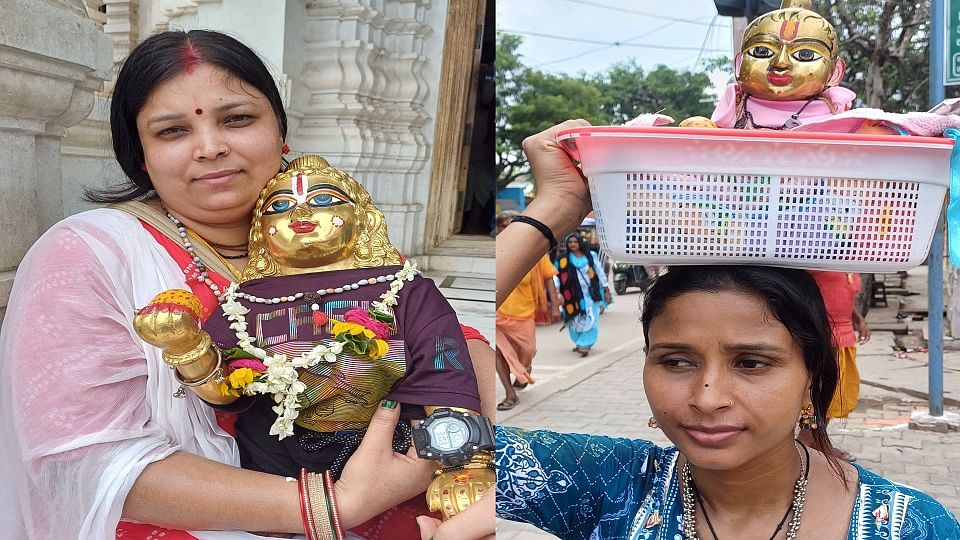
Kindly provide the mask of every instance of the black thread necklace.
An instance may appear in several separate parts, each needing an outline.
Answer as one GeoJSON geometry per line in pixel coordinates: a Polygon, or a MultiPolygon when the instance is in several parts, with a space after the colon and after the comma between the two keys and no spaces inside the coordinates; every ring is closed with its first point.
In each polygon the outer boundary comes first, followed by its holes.
{"type": "Polygon", "coordinates": [[[219,251],[220,250],[215,250],[218,255],[224,259],[231,260],[236,260],[244,258],[248,256],[250,252],[245,251],[240,254],[236,255],[226,255],[219,251]]]}
{"type": "Polygon", "coordinates": [[[799,120],[800,115],[810,103],[820,98],[820,95],[809,98],[805,104],[795,113],[788,118],[784,123],[779,126],[773,126],[759,125],[754,122],[752,115],[747,109],[748,95],[744,94],[743,112],[734,125],[734,129],[748,129],[752,128],[757,129],[779,130],[790,129],[797,127],[801,124],[799,120]]]}
{"type": "MultiPolygon", "coordinates": [[[[704,515],[705,520],[714,540],[719,540],[702,499],[702,498],[694,483],[693,488],[696,499],[699,504],[704,515]]],[[[792,500],[769,540],[774,540],[785,524],[788,516],[794,508],[795,502],[792,500]]],[[[810,459],[809,452],[805,445],[801,444],[799,446],[803,449],[805,456],[804,465],[804,470],[801,478],[804,480],[808,477],[810,464],[810,459]]]]}

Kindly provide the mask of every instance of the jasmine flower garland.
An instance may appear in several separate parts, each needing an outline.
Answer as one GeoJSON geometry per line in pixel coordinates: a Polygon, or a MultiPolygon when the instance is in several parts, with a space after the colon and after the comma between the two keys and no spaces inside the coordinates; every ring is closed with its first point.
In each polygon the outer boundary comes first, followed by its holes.
{"type": "MultiPolygon", "coordinates": [[[[225,393],[241,390],[245,395],[271,394],[276,404],[272,409],[278,415],[269,432],[281,439],[294,435],[293,426],[303,405],[299,397],[306,389],[306,385],[300,381],[298,369],[310,368],[322,362],[335,363],[347,344],[350,351],[358,351],[357,338],[370,340],[368,356],[376,360],[388,351],[380,328],[366,328],[363,324],[334,322],[342,325],[347,323],[346,332],[335,332],[337,339],[321,341],[310,350],[295,358],[289,360],[285,354],[270,355],[266,350],[254,345],[254,340],[247,331],[245,315],[249,310],[237,301],[239,284],[232,282],[223,295],[222,304],[225,317],[231,322],[230,327],[234,331],[238,341],[237,347],[249,358],[257,358],[266,370],[256,374],[249,383],[246,378],[236,377],[230,380],[231,385],[222,386],[221,391],[225,393]],[[348,328],[359,328],[359,332],[351,333],[348,328]]],[[[392,324],[392,307],[398,305],[398,294],[406,281],[412,281],[420,272],[414,263],[406,261],[402,269],[395,273],[387,291],[381,295],[379,301],[372,302],[368,311],[372,320],[392,324]]]]}

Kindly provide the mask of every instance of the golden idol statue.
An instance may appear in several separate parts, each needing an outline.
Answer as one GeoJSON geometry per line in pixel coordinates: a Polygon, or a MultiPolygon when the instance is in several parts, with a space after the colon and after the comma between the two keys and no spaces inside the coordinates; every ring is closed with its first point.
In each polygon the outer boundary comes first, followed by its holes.
{"type": "Polygon", "coordinates": [[[680,127],[716,127],[748,129],[788,130],[807,122],[817,121],[849,109],[855,97],[853,92],[839,86],[845,70],[845,62],[840,58],[838,36],[832,25],[823,17],[810,9],[811,1],[785,0],[779,9],[756,18],[745,29],[739,52],[735,56],[734,66],[736,82],[728,86],[711,118],[693,117],[682,121],[680,127]]]}
{"type": "MultiPolygon", "coordinates": [[[[404,419],[420,418],[438,409],[448,409],[479,418],[480,396],[464,338],[454,312],[431,280],[420,276],[414,265],[404,261],[388,238],[385,220],[362,185],[318,156],[302,156],[265,185],[254,209],[249,240],[250,257],[239,284],[232,284],[223,294],[219,308],[200,328],[198,301],[185,291],[165,291],[136,315],[135,326],[142,339],[160,348],[180,383],[208,403],[240,413],[236,426],[243,467],[293,477],[302,467],[312,471],[329,470],[338,478],[347,459],[358,446],[368,422],[383,399],[403,403],[404,419]]],[[[431,510],[450,516],[476,500],[495,482],[490,451],[483,451],[437,474],[427,495],[431,510]]],[[[411,442],[411,425],[400,421],[394,436],[394,450],[405,453],[411,442]]]]}

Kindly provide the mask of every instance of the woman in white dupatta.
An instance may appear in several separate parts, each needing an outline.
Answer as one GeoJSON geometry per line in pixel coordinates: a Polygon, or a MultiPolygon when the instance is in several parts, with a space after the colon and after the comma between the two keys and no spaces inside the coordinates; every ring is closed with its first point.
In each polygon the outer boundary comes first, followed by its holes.
{"type": "MultiPolygon", "coordinates": [[[[124,211],[107,207],[68,218],[53,227],[33,247],[20,265],[0,337],[0,498],[0,537],[23,539],[91,539],[130,538],[117,523],[152,523],[164,538],[238,539],[258,537],[245,531],[304,533],[297,483],[278,476],[240,469],[236,443],[217,423],[213,410],[189,391],[184,399],[172,397],[177,386],[158,350],[140,341],[132,327],[133,312],[165,288],[202,288],[212,300],[223,284],[223,276],[204,275],[198,258],[189,261],[189,243],[169,249],[160,243],[160,233],[124,211]],[[172,252],[179,250],[188,262],[179,265],[172,252]],[[159,531],[163,527],[188,531],[159,531]]],[[[211,31],[159,33],[137,46],[121,69],[113,96],[111,122],[117,159],[131,183],[112,192],[93,194],[96,201],[113,202],[145,198],[146,207],[169,215],[172,224],[193,234],[182,239],[206,243],[242,268],[251,211],[260,189],[280,168],[287,122],[277,89],[265,66],[249,48],[230,37],[211,31]]],[[[335,487],[343,527],[347,529],[423,491],[434,468],[433,463],[394,453],[389,446],[400,409],[379,408],[365,438],[335,487]]]]}

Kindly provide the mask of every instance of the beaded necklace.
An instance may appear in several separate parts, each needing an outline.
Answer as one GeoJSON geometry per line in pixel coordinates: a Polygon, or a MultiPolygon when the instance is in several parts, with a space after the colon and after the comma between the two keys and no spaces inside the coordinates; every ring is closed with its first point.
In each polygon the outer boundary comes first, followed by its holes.
{"type": "MultiPolygon", "coordinates": [[[[808,480],[810,461],[809,452],[806,447],[795,441],[795,445],[800,461],[800,475],[795,483],[793,500],[770,539],[773,540],[782,528],[787,516],[792,510],[793,514],[787,529],[787,540],[795,540],[800,526],[800,522],[805,500],[805,492],[808,480]],[[806,460],[800,453],[802,447],[806,460]]],[[[698,501],[703,511],[704,516],[714,540],[719,540],[714,529],[700,495],[694,483],[688,461],[683,465],[682,474],[683,481],[681,489],[684,523],[684,535],[686,540],[700,540],[696,527],[696,520],[695,509],[698,501]]]]}
{"type": "MultiPolygon", "coordinates": [[[[193,248],[193,244],[188,235],[186,228],[183,223],[169,212],[164,205],[162,207],[167,217],[176,227],[183,246],[192,258],[194,264],[200,273],[195,279],[199,283],[206,284],[217,298],[218,302],[222,300],[224,294],[216,283],[209,277],[209,273],[206,266],[195,252],[193,248]]],[[[184,273],[188,280],[190,279],[188,270],[185,268],[184,273]]]]}

